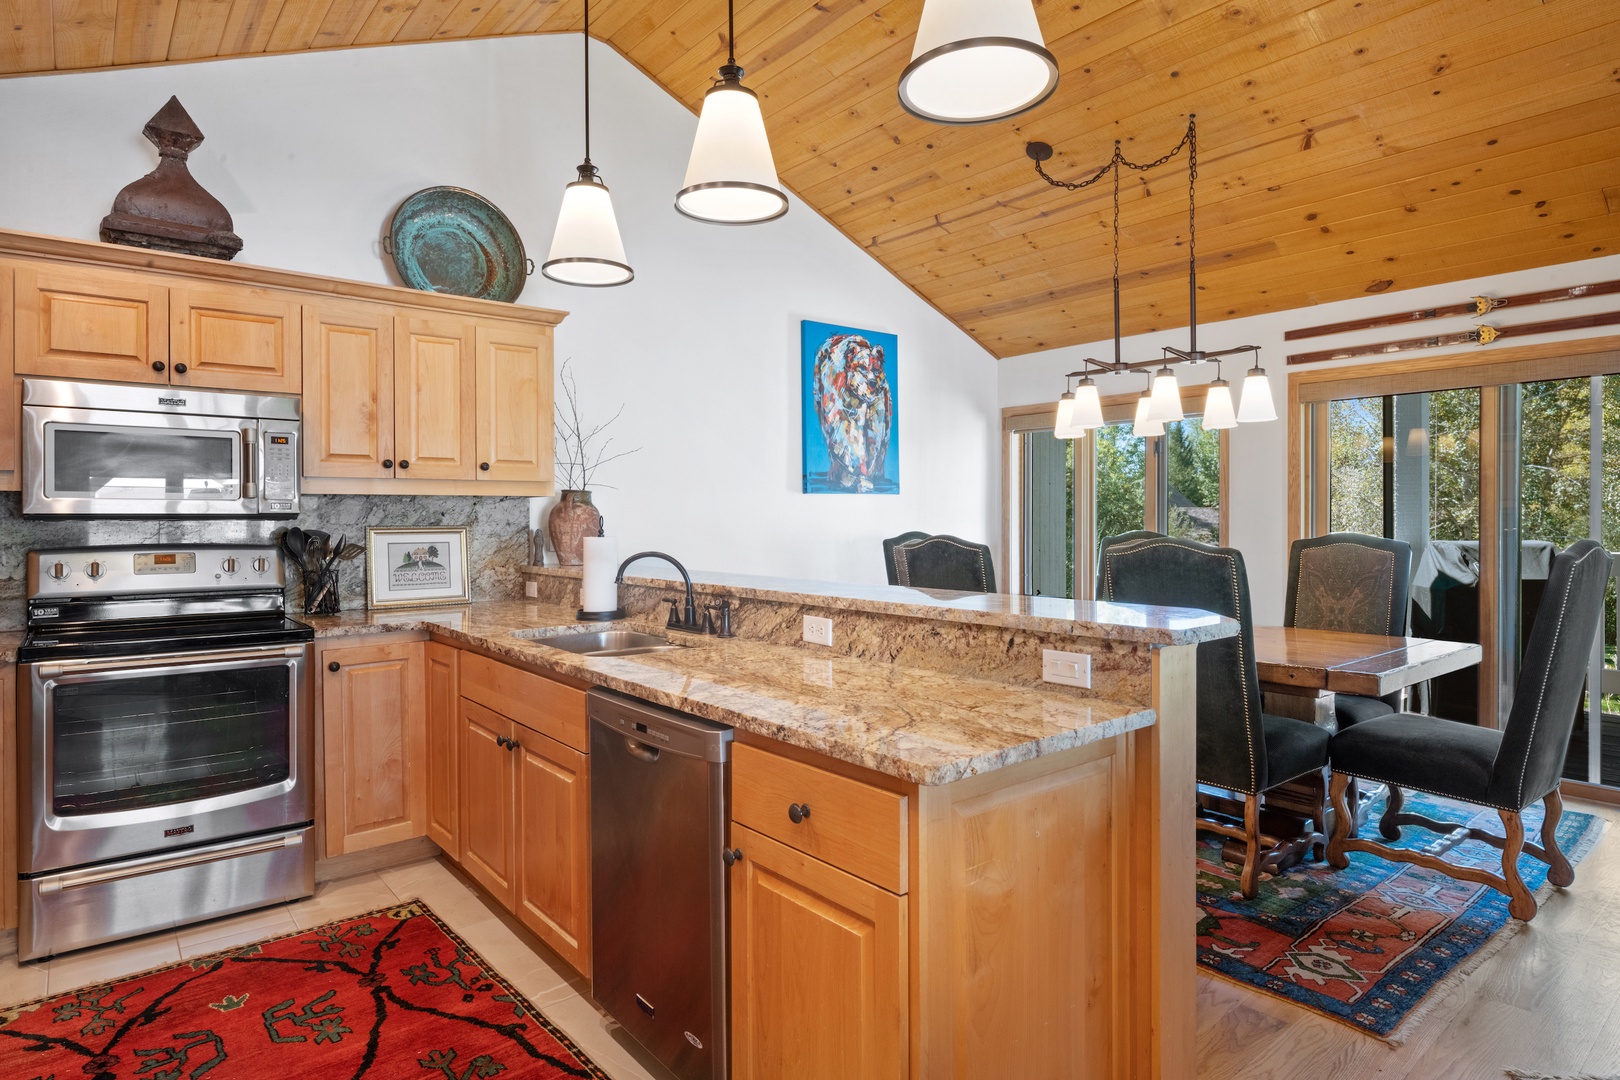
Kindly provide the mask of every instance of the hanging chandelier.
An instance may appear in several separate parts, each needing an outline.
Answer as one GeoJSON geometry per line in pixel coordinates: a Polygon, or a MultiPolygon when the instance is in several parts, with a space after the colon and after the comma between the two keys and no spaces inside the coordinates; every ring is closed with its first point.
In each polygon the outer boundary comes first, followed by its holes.
{"type": "Polygon", "coordinates": [[[1057,87],[1058,71],[1056,60],[1045,47],[1032,0],[925,0],[911,60],[900,77],[898,92],[901,105],[914,116],[940,124],[984,124],[1017,115],[1045,101],[1057,87]]]}
{"type": "Polygon", "coordinates": [[[1110,160],[1082,181],[1060,181],[1047,174],[1042,164],[1055,154],[1049,143],[1029,142],[1025,154],[1034,161],[1037,173],[1052,186],[1072,191],[1090,187],[1111,174],[1113,181],[1112,209],[1114,358],[1111,362],[1083,357],[1081,370],[1069,373],[1054,424],[1056,438],[1076,438],[1104,423],[1092,371],[1117,375],[1151,370],[1150,384],[1137,403],[1133,432],[1140,437],[1155,437],[1164,434],[1164,424],[1185,419],[1175,366],[1198,366],[1211,361],[1217,364],[1217,378],[1208,384],[1202,426],[1215,431],[1243,423],[1275,420],[1276,414],[1268,377],[1259,364],[1260,346],[1246,345],[1215,351],[1200,351],[1197,342],[1196,210],[1197,149],[1195,115],[1190,115],[1186,133],[1176,146],[1153,162],[1135,163],[1124,157],[1119,139],[1110,160]],[[1122,358],[1120,288],[1120,178],[1122,169],[1144,172],[1167,164],[1185,149],[1188,154],[1188,232],[1189,346],[1186,350],[1164,345],[1159,359],[1127,362],[1122,358]],[[1234,408],[1230,384],[1221,376],[1220,359],[1240,353],[1253,353],[1253,364],[1245,376],[1240,403],[1234,408]]]}
{"type": "Polygon", "coordinates": [[[745,71],[735,63],[734,2],[728,0],[728,59],[718,72],[720,78],[706,91],[683,186],[675,197],[675,206],[684,216],[716,224],[754,224],[773,220],[787,213],[789,203],[779,183],[758,97],[740,82],[745,71]]]}
{"type": "Polygon", "coordinates": [[[578,179],[566,186],[548,257],[540,269],[546,277],[564,284],[589,287],[607,287],[625,284],[633,279],[634,272],[627,262],[609,191],[590,158],[589,60],[589,0],[584,1],[584,119],[585,153],[583,162],[578,168],[578,179]]]}

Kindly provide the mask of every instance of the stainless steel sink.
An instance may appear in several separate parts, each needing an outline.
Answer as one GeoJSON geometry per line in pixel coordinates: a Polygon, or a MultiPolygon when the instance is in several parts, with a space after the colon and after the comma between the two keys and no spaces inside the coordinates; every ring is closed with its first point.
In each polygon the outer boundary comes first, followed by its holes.
{"type": "Polygon", "coordinates": [[[604,631],[539,637],[531,639],[540,644],[583,656],[623,656],[677,650],[686,647],[672,642],[659,635],[623,630],[604,631]]]}

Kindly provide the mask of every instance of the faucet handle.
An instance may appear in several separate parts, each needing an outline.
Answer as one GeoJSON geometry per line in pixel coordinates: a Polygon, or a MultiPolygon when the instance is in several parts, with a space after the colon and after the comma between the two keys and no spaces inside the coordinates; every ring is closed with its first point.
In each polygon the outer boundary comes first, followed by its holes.
{"type": "MultiPolygon", "coordinates": [[[[720,614],[718,627],[713,630],[716,636],[722,638],[731,638],[735,636],[732,630],[731,621],[731,600],[722,598],[717,604],[720,614]]],[[[715,606],[711,606],[708,610],[712,612],[715,606]]]]}
{"type": "Polygon", "coordinates": [[[705,605],[701,626],[701,633],[707,635],[713,635],[715,632],[715,625],[713,617],[713,605],[705,605]]]}
{"type": "Polygon", "coordinates": [[[682,626],[679,610],[680,601],[675,599],[668,599],[664,601],[670,605],[670,610],[666,626],[669,628],[678,628],[682,626]]]}

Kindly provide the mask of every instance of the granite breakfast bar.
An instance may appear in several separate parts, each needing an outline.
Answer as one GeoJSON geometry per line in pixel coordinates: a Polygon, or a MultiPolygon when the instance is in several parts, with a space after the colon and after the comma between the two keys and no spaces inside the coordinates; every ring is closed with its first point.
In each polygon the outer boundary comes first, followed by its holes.
{"type": "MultiPolygon", "coordinates": [[[[598,686],[726,724],[737,730],[732,772],[732,990],[734,1076],[768,1076],[771,1055],[817,1056],[835,1076],[969,1077],[1002,1074],[1013,1062],[1022,1075],[1075,1077],[1177,1077],[1191,1074],[1193,991],[1193,867],[1194,645],[1235,632],[1235,624],[1204,612],[695,574],[700,597],[732,599],[735,639],[672,635],[685,649],[623,657],[584,657],[546,646],[546,637],[576,631],[577,573],[530,568],[539,597],[414,612],[360,612],[315,619],[318,649],[361,634],[422,635],[578,687],[598,686]],[[770,970],[793,969],[803,996],[825,979],[825,1007],[784,1021],[757,958],[772,950],[770,970]],[[1093,685],[1084,690],[1040,681],[1042,647],[1091,654],[1093,685]],[[836,619],[832,649],[797,640],[805,613],[836,619]],[[772,1011],[773,1047],[747,1043],[749,1009],[772,1011]],[[816,803],[816,815],[797,824],[778,811],[795,798],[816,803]],[[783,953],[816,942],[814,955],[783,964],[783,953]],[[864,996],[837,980],[860,971],[864,996]]],[[[631,617],[615,626],[657,631],[672,582],[637,578],[621,594],[631,617]]]]}

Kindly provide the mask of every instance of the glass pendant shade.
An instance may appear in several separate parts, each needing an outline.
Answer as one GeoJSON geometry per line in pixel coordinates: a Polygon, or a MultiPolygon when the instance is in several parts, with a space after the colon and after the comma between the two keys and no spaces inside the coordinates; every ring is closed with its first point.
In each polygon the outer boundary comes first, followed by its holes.
{"type": "Polygon", "coordinates": [[[1237,414],[1238,421],[1242,423],[1271,421],[1277,418],[1268,377],[1263,369],[1257,366],[1249,370],[1244,380],[1242,392],[1237,414]]]}
{"type": "Polygon", "coordinates": [[[918,118],[946,124],[979,124],[1011,117],[1036,106],[1052,94],[1059,78],[1056,60],[1045,47],[1032,0],[925,0],[911,60],[899,79],[899,97],[903,107],[918,118]]]}
{"type": "Polygon", "coordinates": [[[1081,380],[1074,390],[1075,406],[1073,417],[1073,426],[1083,430],[1089,430],[1101,427],[1104,423],[1098,387],[1093,379],[1088,376],[1081,380]]]}
{"type": "Polygon", "coordinates": [[[1238,422],[1236,416],[1229,382],[1223,379],[1216,379],[1208,387],[1201,423],[1204,430],[1222,430],[1236,427],[1238,422]]]}
{"type": "Polygon", "coordinates": [[[720,69],[721,79],[706,92],[683,186],[674,202],[679,212],[694,219],[721,224],[752,224],[776,219],[787,212],[788,201],[779,184],[758,98],[740,82],[742,70],[729,64],[720,69]]]}
{"type": "Polygon", "coordinates": [[[627,264],[609,190],[599,179],[594,168],[587,161],[579,170],[580,179],[567,185],[547,260],[541,267],[542,274],[554,281],[577,286],[604,287],[627,283],[635,277],[632,268],[627,264]]]}
{"type": "Polygon", "coordinates": [[[1151,398],[1150,393],[1145,391],[1140,397],[1137,405],[1133,427],[1133,434],[1138,437],[1153,437],[1162,436],[1165,431],[1163,422],[1150,418],[1151,398]]]}
{"type": "Polygon", "coordinates": [[[1166,365],[1153,377],[1151,391],[1151,401],[1147,415],[1149,419],[1162,423],[1182,421],[1184,417],[1177,381],[1171,369],[1166,365]]]}
{"type": "Polygon", "coordinates": [[[1076,437],[1072,432],[1075,407],[1075,398],[1073,392],[1066,392],[1059,398],[1054,425],[1053,434],[1056,439],[1068,439],[1076,437]]]}

